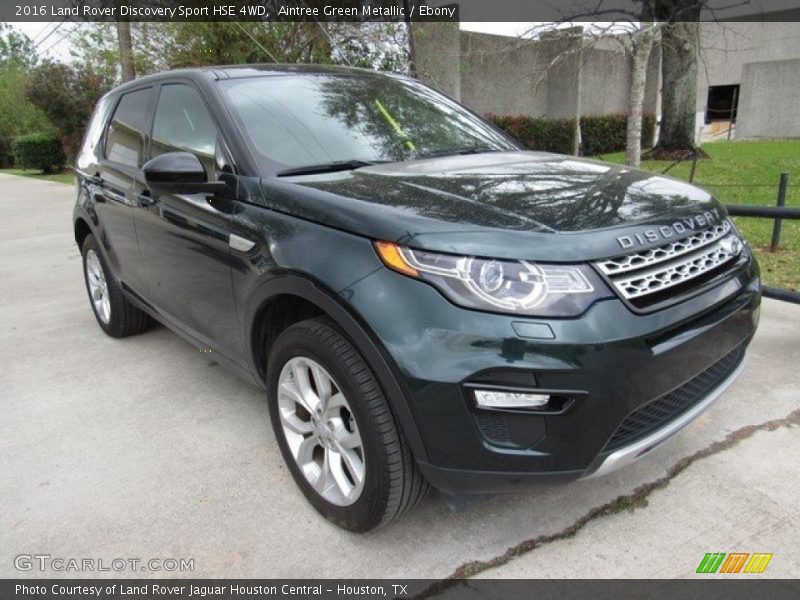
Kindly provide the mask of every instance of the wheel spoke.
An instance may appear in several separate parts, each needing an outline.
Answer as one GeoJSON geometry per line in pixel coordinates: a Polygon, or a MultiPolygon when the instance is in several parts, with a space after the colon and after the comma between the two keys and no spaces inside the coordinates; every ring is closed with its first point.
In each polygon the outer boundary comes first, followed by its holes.
{"type": "Polygon", "coordinates": [[[364,475],[364,465],[361,459],[355,451],[350,449],[343,449],[340,455],[347,467],[349,472],[355,483],[356,487],[358,487],[363,483],[364,475]]]}
{"type": "Polygon", "coordinates": [[[296,458],[299,464],[304,467],[313,462],[314,449],[320,445],[318,437],[316,435],[312,434],[302,440],[297,448],[296,454],[296,458]]]}
{"type": "Polygon", "coordinates": [[[280,414],[281,420],[285,427],[289,428],[293,432],[301,435],[305,435],[314,432],[314,426],[312,422],[300,419],[294,411],[286,410],[281,409],[280,414]]]}
{"type": "Polygon", "coordinates": [[[309,371],[307,363],[292,363],[292,371],[296,385],[305,407],[309,412],[313,413],[320,407],[320,400],[312,388],[310,380],[309,371]]]}
{"type": "Polygon", "coordinates": [[[332,391],[332,386],[330,378],[322,369],[319,365],[315,364],[310,365],[310,371],[312,375],[317,394],[320,401],[322,410],[324,411],[328,401],[331,397],[332,391]]]}
{"type": "Polygon", "coordinates": [[[357,431],[355,432],[351,432],[342,424],[337,427],[333,434],[336,441],[342,448],[349,449],[359,448],[362,445],[361,438],[357,431]]]}
{"type": "Polygon", "coordinates": [[[326,420],[331,420],[340,417],[342,407],[343,408],[347,408],[347,403],[344,396],[340,391],[330,397],[325,407],[324,415],[323,415],[326,420]]]}
{"type": "Polygon", "coordinates": [[[341,454],[333,452],[330,452],[329,462],[332,478],[339,492],[345,497],[349,495],[353,487],[345,474],[341,454]]]}
{"type": "Polygon", "coordinates": [[[330,489],[333,482],[333,476],[331,472],[330,455],[332,454],[328,451],[324,452],[323,464],[316,479],[312,484],[315,490],[324,497],[328,496],[330,493],[330,489]]]}
{"type": "Polygon", "coordinates": [[[297,385],[296,381],[289,380],[281,382],[278,395],[289,398],[293,402],[308,410],[309,408],[297,385]]]}

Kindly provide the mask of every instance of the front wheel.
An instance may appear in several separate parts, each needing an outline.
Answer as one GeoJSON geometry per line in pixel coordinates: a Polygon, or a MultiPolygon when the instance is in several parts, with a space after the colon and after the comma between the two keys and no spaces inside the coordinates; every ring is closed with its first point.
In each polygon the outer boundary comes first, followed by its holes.
{"type": "Polygon", "coordinates": [[[268,372],[269,407],[273,428],[284,458],[296,482],[312,505],[329,520],[348,530],[362,532],[390,522],[417,504],[424,496],[428,488],[418,469],[375,376],[360,354],[328,318],[319,318],[300,322],[286,329],[277,339],[269,357],[268,372]]]}

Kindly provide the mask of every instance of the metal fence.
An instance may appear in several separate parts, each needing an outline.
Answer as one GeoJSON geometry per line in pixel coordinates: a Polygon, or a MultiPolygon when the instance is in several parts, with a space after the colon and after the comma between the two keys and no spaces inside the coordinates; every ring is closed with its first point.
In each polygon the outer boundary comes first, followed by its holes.
{"type": "MultiPolygon", "coordinates": [[[[787,193],[789,185],[789,173],[781,173],[779,181],[776,206],[734,205],[729,204],[725,205],[729,214],[733,216],[764,218],[773,220],[773,229],[770,247],[770,252],[776,252],[780,246],[783,219],[800,219],[800,208],[789,208],[785,206],[787,193]]],[[[790,302],[800,304],[800,293],[790,290],[768,286],[763,286],[763,296],[790,302]]]]}

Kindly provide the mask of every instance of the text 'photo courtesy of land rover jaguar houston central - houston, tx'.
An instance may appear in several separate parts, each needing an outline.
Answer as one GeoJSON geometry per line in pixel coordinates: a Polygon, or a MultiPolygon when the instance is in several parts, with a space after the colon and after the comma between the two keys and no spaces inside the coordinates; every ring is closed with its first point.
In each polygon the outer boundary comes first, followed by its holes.
{"type": "Polygon", "coordinates": [[[679,181],[597,161],[529,151],[466,108],[411,78],[336,67],[242,66],[172,71],[139,79],[118,87],[99,101],[77,161],[78,180],[74,224],[91,305],[101,329],[115,338],[143,331],[154,318],[213,355],[215,360],[264,388],[276,439],[294,479],[315,509],[342,527],[361,532],[388,522],[416,505],[431,485],[450,494],[496,493],[532,482],[556,482],[606,474],[648,452],[702,412],[738,374],[758,321],[760,293],[757,263],[719,203],[705,191],[679,181]]]}

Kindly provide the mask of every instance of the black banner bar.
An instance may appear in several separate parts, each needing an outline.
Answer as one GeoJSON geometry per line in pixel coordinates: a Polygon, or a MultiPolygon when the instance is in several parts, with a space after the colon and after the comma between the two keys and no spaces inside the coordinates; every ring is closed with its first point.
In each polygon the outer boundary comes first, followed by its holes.
{"type": "MultiPolygon", "coordinates": [[[[177,22],[184,21],[297,21],[342,22],[386,21],[488,22],[591,22],[638,21],[641,13],[641,0],[571,0],[567,2],[547,0],[397,0],[4,0],[0,5],[0,21],[51,21],[68,20],[76,22],[105,21],[177,22]]],[[[659,13],[665,20],[684,21],[800,21],[800,0],[765,0],[732,2],[728,0],[698,0],[695,10],[674,12],[666,8],[659,13]]],[[[670,0],[656,0],[657,5],[669,6],[670,0]]]]}
{"type": "Polygon", "coordinates": [[[417,600],[437,598],[443,600],[535,600],[568,599],[615,600],[630,597],[645,600],[687,600],[695,598],[706,600],[751,600],[755,598],[768,598],[772,600],[794,600],[800,596],[800,581],[765,579],[759,574],[731,575],[708,574],[692,580],[491,580],[285,580],[263,579],[238,580],[222,579],[161,579],[157,580],[71,579],[34,580],[30,579],[0,580],[0,599],[5,600],[317,600],[338,600],[356,598],[367,600],[402,599],[417,600]]]}

